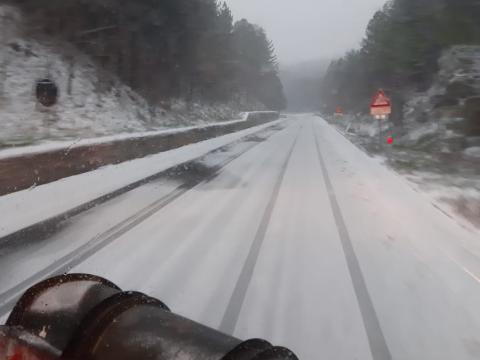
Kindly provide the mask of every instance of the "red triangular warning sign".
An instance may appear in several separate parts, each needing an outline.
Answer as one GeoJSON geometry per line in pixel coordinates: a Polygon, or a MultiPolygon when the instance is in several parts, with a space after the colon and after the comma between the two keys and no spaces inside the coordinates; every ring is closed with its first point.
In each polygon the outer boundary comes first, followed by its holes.
{"type": "Polygon", "coordinates": [[[371,106],[374,107],[390,107],[391,105],[390,99],[387,97],[383,90],[379,90],[373,99],[371,106]]]}
{"type": "Polygon", "coordinates": [[[387,116],[391,114],[392,113],[392,109],[391,100],[388,98],[383,90],[379,90],[374,97],[372,101],[370,109],[371,109],[371,114],[376,117],[379,116],[387,116]]]}

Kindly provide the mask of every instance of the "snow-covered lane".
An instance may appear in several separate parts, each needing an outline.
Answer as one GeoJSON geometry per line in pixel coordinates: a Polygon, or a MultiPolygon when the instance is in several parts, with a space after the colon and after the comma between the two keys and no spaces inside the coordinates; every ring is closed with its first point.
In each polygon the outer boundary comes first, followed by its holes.
{"type": "MultiPolygon", "coordinates": [[[[216,176],[219,170],[233,160],[252,149],[269,137],[275,135],[285,127],[279,124],[266,128],[257,128],[255,132],[214,150],[201,157],[179,164],[153,177],[149,177],[149,182],[120,195],[115,196],[107,201],[94,202],[95,206],[76,215],[64,214],[57,220],[36,225],[34,230],[20,231],[17,236],[6,241],[0,238],[0,313],[10,310],[12,303],[27,288],[36,282],[53,275],[67,272],[74,266],[153,214],[199,183],[216,176]]],[[[79,174],[78,179],[73,179],[80,187],[70,189],[76,192],[86,192],[89,197],[89,190],[85,191],[89,181],[82,183],[83,176],[79,174]]],[[[147,159],[136,160],[142,162],[149,161],[149,167],[155,169],[162,165],[156,155],[147,159]]],[[[100,182],[106,180],[102,170],[91,173],[90,180],[100,182]]],[[[48,202],[68,204],[68,196],[48,202]]],[[[54,184],[47,184],[47,190],[54,190],[54,184]]],[[[127,179],[132,175],[127,173],[127,179]]],[[[39,191],[45,190],[40,187],[39,191]]]]}
{"type": "Polygon", "coordinates": [[[2,238],[31,225],[62,214],[74,208],[136,182],[166,170],[178,164],[196,159],[222,147],[276,125],[281,126],[282,120],[273,122],[229,134],[143,158],[103,167],[97,170],[74,176],[68,177],[58,181],[40,186],[33,189],[24,190],[0,197],[0,211],[2,218],[0,225],[0,237],[2,238]]]}
{"type": "Polygon", "coordinates": [[[295,117],[301,129],[271,139],[229,165],[216,179],[193,190],[74,270],[101,273],[125,287],[138,288],[161,298],[177,311],[214,327],[228,329],[234,324],[234,334],[242,338],[263,337],[290,347],[303,359],[331,358],[340,359],[475,359],[479,357],[480,302],[478,234],[470,232],[439,211],[423,196],[413,190],[405,180],[359,150],[322,120],[308,116],[295,117]],[[279,177],[287,159],[287,165],[262,239],[256,243],[279,177]],[[339,207],[339,214],[332,209],[332,197],[339,207]],[[339,227],[338,215],[345,226],[344,232],[339,227]],[[287,152],[295,144],[290,160],[287,152]],[[237,319],[235,312],[239,305],[241,310],[237,319]]]}
{"type": "MultiPolygon", "coordinates": [[[[243,338],[261,337],[289,347],[302,359],[415,360],[480,359],[480,235],[465,228],[432,205],[427,197],[415,191],[408,182],[376,160],[367,156],[323,120],[310,115],[292,116],[287,129],[278,132],[231,162],[208,181],[198,184],[79,264],[71,271],[94,273],[108,278],[123,288],[142,291],[161,299],[176,312],[243,338]]],[[[127,194],[123,201],[139,201],[155,190],[147,186],[127,194]]],[[[108,207],[93,213],[109,219],[108,207]]]]}
{"type": "Polygon", "coordinates": [[[98,274],[107,277],[125,288],[138,289],[158,297],[167,303],[173,310],[215,327],[219,325],[228,302],[272,192],[272,185],[277,179],[286,155],[293,143],[299,128],[299,124],[293,124],[290,128],[262,143],[227,166],[216,178],[193,189],[146,221],[105,248],[73,270],[98,274]]]}
{"type": "Polygon", "coordinates": [[[362,152],[321,119],[315,121],[315,129],[323,156],[332,180],[334,190],[344,218],[384,335],[393,359],[480,359],[480,265],[480,234],[464,228],[453,219],[447,216],[430,203],[429,198],[413,190],[407,181],[362,152]]]}
{"type": "Polygon", "coordinates": [[[310,121],[304,119],[304,126],[286,174],[257,265],[240,318],[236,333],[241,337],[262,336],[292,348],[301,359],[371,359],[367,338],[348,271],[347,265],[324,183],[310,121]]]}

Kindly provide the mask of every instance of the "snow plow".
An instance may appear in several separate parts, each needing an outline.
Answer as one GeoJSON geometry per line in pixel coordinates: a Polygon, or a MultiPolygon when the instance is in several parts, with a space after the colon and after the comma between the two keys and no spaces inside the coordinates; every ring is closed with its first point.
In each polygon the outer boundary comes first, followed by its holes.
{"type": "Polygon", "coordinates": [[[266,341],[258,339],[242,341],[172,313],[167,306],[160,301],[138,292],[124,292],[116,285],[100,277],[83,274],[67,274],[48,279],[33,286],[21,297],[9,316],[5,326],[0,326],[0,360],[148,360],[152,359],[159,360],[288,360],[297,358],[291,351],[285,348],[273,346],[266,341]]]}

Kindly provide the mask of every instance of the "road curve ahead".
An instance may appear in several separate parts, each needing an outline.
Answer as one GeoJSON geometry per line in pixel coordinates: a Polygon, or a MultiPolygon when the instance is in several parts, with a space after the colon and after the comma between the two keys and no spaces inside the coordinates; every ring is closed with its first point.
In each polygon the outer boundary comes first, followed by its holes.
{"type": "MultiPolygon", "coordinates": [[[[71,271],[94,273],[108,278],[122,287],[143,291],[161,299],[177,312],[242,338],[262,337],[291,348],[301,359],[370,360],[443,360],[480,359],[480,239],[478,234],[464,228],[433,206],[426,197],[412,189],[408,183],[377,160],[367,156],[320,118],[309,115],[291,116],[282,128],[278,128],[253,146],[246,147],[211,174],[149,208],[148,216],[137,217],[101,247],[94,248],[73,265],[71,271]]],[[[131,204],[139,199],[155,198],[147,187],[115,201],[131,204]]],[[[108,208],[90,210],[95,214],[108,218],[108,208]]]]}

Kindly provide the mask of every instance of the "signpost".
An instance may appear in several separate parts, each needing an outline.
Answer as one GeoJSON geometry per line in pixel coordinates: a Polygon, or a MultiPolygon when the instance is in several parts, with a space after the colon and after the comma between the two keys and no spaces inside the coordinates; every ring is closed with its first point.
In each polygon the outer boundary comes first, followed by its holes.
{"type": "Polygon", "coordinates": [[[387,96],[384,91],[380,89],[373,98],[370,106],[371,114],[374,118],[378,120],[379,128],[379,134],[380,144],[382,144],[382,126],[381,121],[387,119],[392,112],[392,107],[391,100],[387,96]]]}

